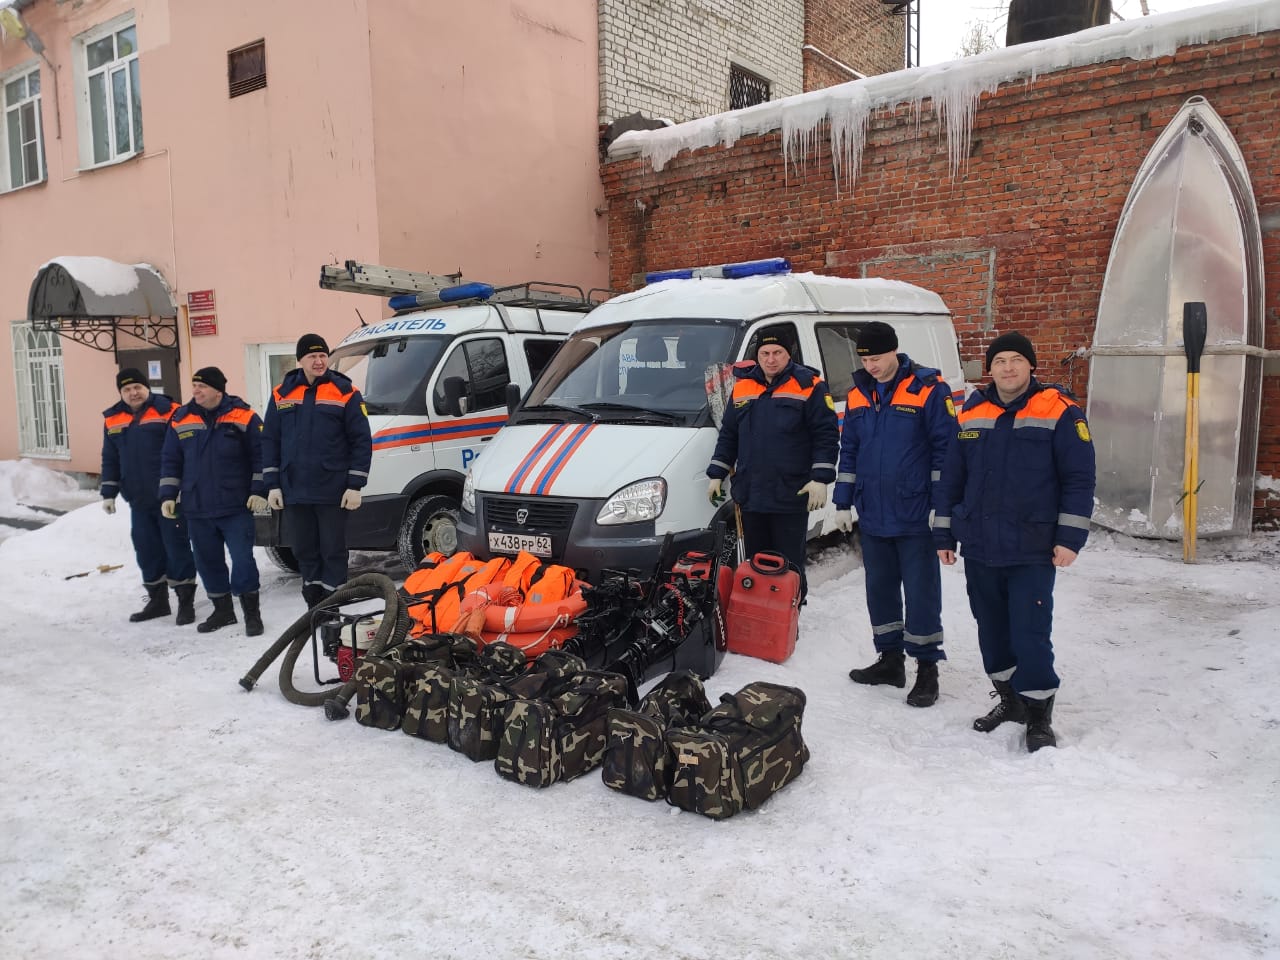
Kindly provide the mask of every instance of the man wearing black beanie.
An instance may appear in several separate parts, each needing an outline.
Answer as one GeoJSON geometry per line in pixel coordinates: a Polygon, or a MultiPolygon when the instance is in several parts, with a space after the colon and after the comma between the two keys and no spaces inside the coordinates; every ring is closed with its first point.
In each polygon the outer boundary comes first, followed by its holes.
{"type": "Polygon", "coordinates": [[[372,439],[363,397],[348,377],[329,367],[329,347],[322,336],[310,332],[298,339],[295,353],[298,364],[274,389],[264,417],[264,479],[269,490],[267,501],[272,510],[282,510],[282,538],[293,551],[302,577],[302,595],[308,608],[314,607],[349,578],[345,511],[358,510],[371,465],[372,439]]]}
{"type": "Polygon", "coordinates": [[[850,670],[850,678],[858,684],[906,686],[905,657],[916,660],[916,680],[905,701],[915,707],[933,706],[939,695],[938,662],[944,660],[940,568],[930,530],[931,488],[941,469],[956,425],[951,389],[938,370],[917,365],[899,347],[894,327],[874,320],[858,332],[856,349],[863,368],[854,372],[841,433],[841,449],[834,496],[838,529],[851,533],[853,526],[852,506],[857,508],[863,558],[866,603],[878,658],[871,666],[850,670]]]}
{"type": "Polygon", "coordinates": [[[709,498],[715,506],[723,501],[722,485],[732,472],[731,493],[740,510],[743,537],[748,557],[762,550],[780,553],[799,571],[801,603],[807,594],[806,543],[809,513],[826,505],[827,486],[835,477],[835,460],[838,447],[838,423],[828,388],[817,370],[794,361],[795,341],[794,324],[780,323],[762,327],[756,335],[755,362],[735,365],[732,404],[726,407],[712,460],[707,468],[709,498]]]}
{"type": "Polygon", "coordinates": [[[986,351],[986,365],[993,382],[971,394],[958,415],[959,429],[951,443],[940,483],[935,486],[934,541],[942,564],[955,564],[957,540],[963,549],[967,589],[985,669],[999,698],[993,710],[973,722],[974,729],[987,733],[1006,721],[1025,723],[1028,752],[1058,743],[1051,724],[1059,678],[1055,671],[1051,636],[1055,571],[1071,565],[1087,540],[1095,486],[1095,456],[1085,415],[1065,388],[1039,383],[1035,378],[1036,356],[1030,340],[1015,331],[995,338],[986,351]]]}
{"type": "Polygon", "coordinates": [[[147,378],[136,367],[120,369],[114,380],[121,399],[103,412],[104,420],[100,491],[104,510],[110,516],[116,512],[116,495],[122,495],[130,507],[131,540],[148,598],[143,609],[130,615],[130,622],[141,622],[168,615],[171,611],[167,590],[172,587],[178,600],[177,625],[194,622],[195,569],[185,519],[163,517],[158,493],[161,471],[161,455],[171,415],[177,405],[165,395],[151,391],[147,378]]]}
{"type": "Polygon", "coordinates": [[[160,489],[162,514],[170,518],[177,517],[179,502],[189,530],[197,569],[214,610],[196,629],[205,634],[237,622],[232,596],[240,597],[247,636],[258,636],[264,631],[259,604],[259,573],[253,553],[255,535],[253,511],[266,508],[262,475],[261,419],[241,398],[226,393],[227,381],[221,369],[209,365],[192,373],[193,399],[173,413],[162,453],[160,489]],[[226,560],[228,553],[232,562],[229,575],[226,560]]]}

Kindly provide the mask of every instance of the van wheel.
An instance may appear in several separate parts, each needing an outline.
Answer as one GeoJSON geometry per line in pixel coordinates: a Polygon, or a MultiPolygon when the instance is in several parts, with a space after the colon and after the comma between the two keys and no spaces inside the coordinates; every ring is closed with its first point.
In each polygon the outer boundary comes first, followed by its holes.
{"type": "Polygon", "coordinates": [[[397,541],[397,548],[401,561],[408,570],[413,570],[427,553],[435,551],[448,556],[456,551],[458,538],[457,531],[459,504],[449,496],[425,496],[412,502],[406,512],[397,541]]]}
{"type": "Polygon", "coordinates": [[[283,570],[296,573],[300,571],[297,559],[291,548],[281,545],[271,545],[264,548],[268,558],[283,570]]]}

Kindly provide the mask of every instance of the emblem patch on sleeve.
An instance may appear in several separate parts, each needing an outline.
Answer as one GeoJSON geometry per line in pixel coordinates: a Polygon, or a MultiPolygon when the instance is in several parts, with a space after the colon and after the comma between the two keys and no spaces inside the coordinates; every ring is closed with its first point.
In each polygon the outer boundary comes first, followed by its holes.
{"type": "Polygon", "coordinates": [[[956,415],[954,403],[951,397],[947,396],[945,399],[945,405],[949,416],[955,418],[956,415]]]}
{"type": "Polygon", "coordinates": [[[1075,421],[1075,429],[1080,439],[1086,443],[1091,442],[1091,435],[1086,421],[1084,419],[1075,421]]]}
{"type": "Polygon", "coordinates": [[[828,394],[826,397],[826,404],[833,412],[835,408],[833,398],[828,394]]]}

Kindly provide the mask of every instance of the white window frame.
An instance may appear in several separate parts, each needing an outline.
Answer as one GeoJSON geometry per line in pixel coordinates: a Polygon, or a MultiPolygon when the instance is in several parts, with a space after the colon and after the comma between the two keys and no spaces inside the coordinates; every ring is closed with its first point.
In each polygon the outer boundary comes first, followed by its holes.
{"type": "Polygon", "coordinates": [[[108,166],[128,160],[142,152],[141,96],[138,69],[137,21],[134,11],[129,11],[73,38],[72,48],[77,110],[78,146],[80,170],[108,166]],[[114,59],[91,70],[88,65],[88,48],[99,41],[111,37],[130,27],[134,28],[134,49],[124,56],[117,55],[114,59]],[[107,158],[95,159],[94,122],[91,94],[92,80],[103,76],[107,113],[107,158]],[[118,73],[126,91],[127,123],[130,143],[122,150],[118,140],[111,94],[118,73]]]}
{"type": "Polygon", "coordinates": [[[283,374],[297,367],[295,342],[276,342],[274,343],[250,344],[245,346],[245,384],[247,396],[243,397],[259,414],[265,416],[266,406],[272,395],[272,391],[281,381],[283,374]],[[273,377],[272,366],[283,373],[273,377]],[[272,363],[277,357],[282,362],[272,363]]]}
{"type": "Polygon", "coordinates": [[[0,189],[5,192],[44,182],[47,176],[43,132],[41,67],[37,60],[0,75],[0,107],[4,114],[0,127],[0,189]],[[34,114],[34,136],[36,172],[33,176],[26,168],[26,150],[22,150],[23,179],[15,184],[12,174],[10,151],[10,121],[12,116],[17,116],[20,128],[22,114],[29,107],[34,114]],[[27,96],[10,105],[7,94],[7,85],[24,79],[28,86],[27,96]],[[32,77],[36,78],[37,92],[33,95],[28,91],[32,77]]]}
{"type": "Polygon", "coordinates": [[[71,459],[61,344],[57,333],[33,330],[29,321],[24,320],[11,323],[20,455],[45,459],[71,459]]]}

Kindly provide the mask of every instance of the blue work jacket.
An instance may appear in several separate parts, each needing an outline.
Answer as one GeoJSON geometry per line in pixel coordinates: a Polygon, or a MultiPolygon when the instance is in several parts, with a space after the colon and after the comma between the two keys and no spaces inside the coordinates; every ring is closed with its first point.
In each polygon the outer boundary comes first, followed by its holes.
{"type": "Polygon", "coordinates": [[[881,396],[876,380],[864,370],[855,370],[853,386],[849,392],[841,432],[840,455],[833,500],[838,509],[856,508],[861,529],[876,537],[928,535],[933,484],[939,479],[956,423],[949,386],[935,369],[915,365],[906,354],[899,353],[899,368],[881,396]]]}
{"type": "Polygon", "coordinates": [[[338,504],[347,489],[360,490],[367,484],[372,454],[372,438],[362,396],[346,375],[331,369],[308,385],[304,370],[296,369],[288,373],[274,390],[266,410],[264,432],[264,471],[267,488],[280,488],[286,504],[338,504]]]}
{"type": "Polygon", "coordinates": [[[113,498],[120,494],[132,506],[145,508],[157,506],[161,464],[161,453],[168,430],[169,419],[177,404],[167,396],[152,392],[136,413],[122,400],[103,412],[104,420],[100,491],[102,498],[113,498]]]}
{"type": "Polygon", "coordinates": [[[798,492],[810,480],[828,484],[835,479],[835,462],[838,449],[838,422],[828,389],[817,370],[791,362],[769,384],[757,363],[735,364],[732,404],[726,409],[712,460],[706,471],[708,477],[723,479],[733,470],[731,494],[743,510],[764,513],[806,513],[808,500],[798,492]]]}
{"type": "Polygon", "coordinates": [[[177,409],[171,419],[161,458],[160,500],[176,499],[181,492],[180,510],[189,518],[217,518],[246,510],[246,501],[251,494],[262,496],[266,493],[262,473],[261,419],[241,398],[225,394],[217,409],[209,413],[193,401],[177,409]]]}
{"type": "Polygon", "coordinates": [[[1025,394],[1005,405],[992,384],[972,394],[958,415],[957,431],[950,445],[941,480],[935,489],[934,543],[940,549],[954,549],[958,540],[963,555],[993,566],[1051,563],[1056,544],[1078,552],[1087,540],[1095,486],[1095,453],[1085,415],[1065,389],[1040,383],[1033,378],[1025,394]]]}

